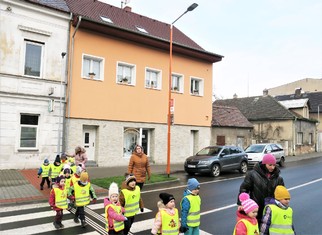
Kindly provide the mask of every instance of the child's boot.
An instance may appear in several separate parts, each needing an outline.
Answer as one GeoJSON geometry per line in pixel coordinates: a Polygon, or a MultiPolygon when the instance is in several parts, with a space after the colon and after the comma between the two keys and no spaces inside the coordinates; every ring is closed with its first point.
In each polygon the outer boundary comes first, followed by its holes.
{"type": "Polygon", "coordinates": [[[57,222],[60,227],[60,228],[64,228],[64,226],[61,221],[59,222],[57,222]]]}
{"type": "Polygon", "coordinates": [[[88,224],[84,221],[86,220],[81,220],[81,227],[85,228],[87,225],[88,224]]]}
{"type": "Polygon", "coordinates": [[[60,224],[59,226],[58,222],[54,221],[53,224],[56,229],[60,229],[60,224]]]}
{"type": "Polygon", "coordinates": [[[40,190],[43,190],[43,185],[40,185],[40,190]]]}
{"type": "Polygon", "coordinates": [[[79,223],[79,219],[78,216],[75,215],[74,220],[75,223],[79,223]]]}

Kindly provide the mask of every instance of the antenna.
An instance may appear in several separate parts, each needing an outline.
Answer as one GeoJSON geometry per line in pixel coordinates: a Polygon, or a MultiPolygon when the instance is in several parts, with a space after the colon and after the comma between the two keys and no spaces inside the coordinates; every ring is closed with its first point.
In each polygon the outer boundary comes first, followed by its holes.
{"type": "Polygon", "coordinates": [[[124,3],[124,8],[129,2],[130,4],[130,0],[122,0],[121,3],[121,9],[123,9],[123,5],[124,3]]]}

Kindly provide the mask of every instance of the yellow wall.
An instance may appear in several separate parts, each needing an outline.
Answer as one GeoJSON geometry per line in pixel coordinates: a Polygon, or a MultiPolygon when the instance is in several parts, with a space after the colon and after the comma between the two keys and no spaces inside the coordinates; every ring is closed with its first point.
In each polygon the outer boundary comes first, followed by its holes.
{"type": "MultiPolygon", "coordinates": [[[[70,106],[70,117],[90,119],[111,120],[142,122],[167,123],[168,101],[168,87],[169,53],[126,41],[116,39],[79,29],[76,34],[74,48],[74,55],[72,63],[72,80],[70,106]],[[105,58],[104,81],[99,81],[89,80],[81,78],[81,73],[82,53],[105,58]],[[136,65],[136,86],[131,86],[116,83],[116,77],[117,61],[123,62],[136,65]],[[145,67],[162,70],[162,86],[161,90],[145,89],[145,67]]],[[[175,101],[175,124],[184,124],[191,125],[210,126],[212,111],[212,64],[207,62],[198,61],[183,57],[179,57],[173,54],[173,73],[184,74],[184,94],[171,93],[175,101]],[[204,78],[204,96],[200,97],[190,95],[190,76],[204,78]]],[[[66,113],[68,118],[69,112],[66,113]]]]}

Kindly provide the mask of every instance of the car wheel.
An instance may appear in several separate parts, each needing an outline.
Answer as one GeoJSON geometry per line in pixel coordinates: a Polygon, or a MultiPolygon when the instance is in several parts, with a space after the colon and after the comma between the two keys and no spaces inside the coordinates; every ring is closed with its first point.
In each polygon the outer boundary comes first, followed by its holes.
{"type": "Polygon", "coordinates": [[[280,167],[285,167],[285,158],[283,157],[281,157],[279,164],[280,167]]]}
{"type": "Polygon", "coordinates": [[[220,175],[220,166],[218,164],[214,164],[212,167],[211,171],[211,175],[214,177],[216,177],[220,175]]]}
{"type": "Polygon", "coordinates": [[[245,174],[247,172],[248,168],[248,164],[244,161],[242,162],[241,162],[239,170],[240,173],[245,174]]]}

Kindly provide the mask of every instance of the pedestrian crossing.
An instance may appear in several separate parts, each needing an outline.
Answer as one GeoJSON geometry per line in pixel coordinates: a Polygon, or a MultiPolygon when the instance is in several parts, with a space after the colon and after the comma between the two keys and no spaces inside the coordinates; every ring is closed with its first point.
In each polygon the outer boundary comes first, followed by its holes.
{"type": "MultiPolygon", "coordinates": [[[[85,228],[81,228],[80,224],[76,224],[73,219],[75,211],[74,207],[71,211],[64,211],[63,223],[65,228],[56,230],[53,225],[54,217],[56,213],[50,209],[48,203],[42,203],[10,206],[6,207],[0,207],[0,234],[24,234],[28,235],[37,234],[59,234],[62,229],[65,234],[77,234],[90,235],[99,234],[108,235],[105,229],[105,216],[104,211],[103,198],[98,198],[98,203],[89,205],[85,208],[87,227],[85,228]]],[[[151,209],[145,208],[143,213],[141,212],[135,217],[135,221],[131,229],[131,234],[143,235],[144,234],[150,234],[153,225],[155,214],[151,209]]],[[[200,235],[209,235],[211,234],[201,231],[200,235]]]]}

